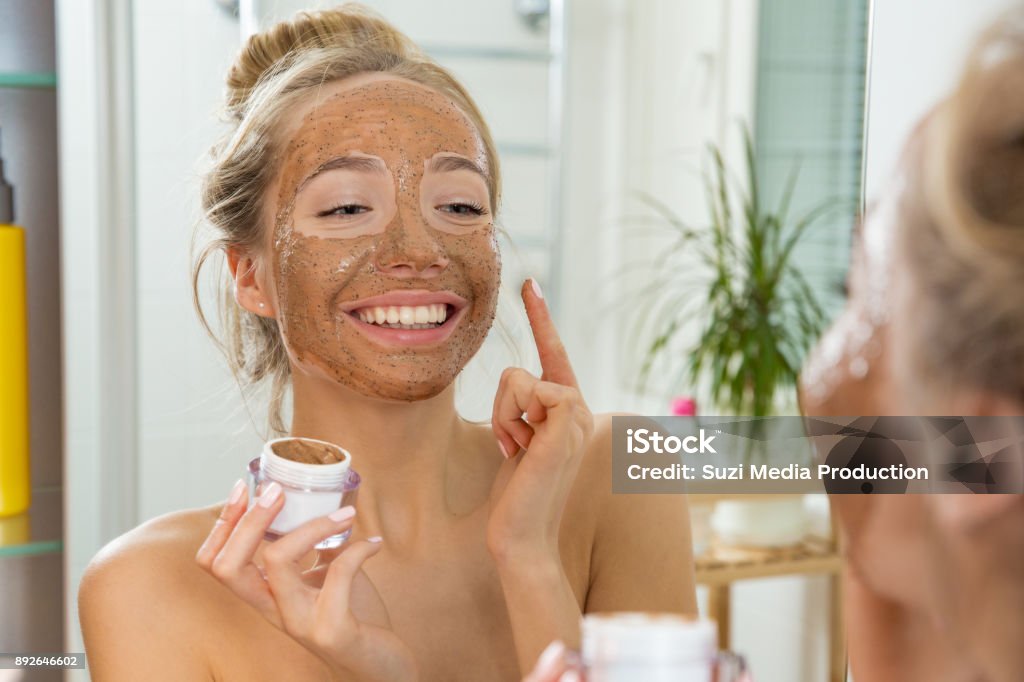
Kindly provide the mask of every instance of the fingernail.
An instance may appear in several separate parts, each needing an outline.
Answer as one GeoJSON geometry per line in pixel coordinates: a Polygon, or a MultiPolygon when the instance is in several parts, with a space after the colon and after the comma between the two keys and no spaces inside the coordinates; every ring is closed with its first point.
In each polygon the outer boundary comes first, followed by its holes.
{"type": "Polygon", "coordinates": [[[233,487],[228,501],[228,505],[235,505],[241,500],[246,488],[245,482],[241,479],[236,481],[233,487]]]}
{"type": "Polygon", "coordinates": [[[381,543],[383,539],[381,536],[375,536],[367,538],[367,541],[374,543],[381,543]]]}
{"type": "Polygon", "coordinates": [[[581,678],[579,672],[575,670],[570,669],[561,675],[558,682],[581,682],[581,678]]]}
{"type": "Polygon", "coordinates": [[[504,458],[508,459],[510,455],[509,454],[506,448],[501,440],[498,440],[498,444],[504,458]]]}
{"type": "Polygon", "coordinates": [[[541,676],[546,676],[553,672],[558,662],[564,654],[566,648],[563,642],[558,639],[549,644],[539,657],[535,671],[536,675],[541,676]]]}
{"type": "Polygon", "coordinates": [[[341,522],[349,519],[355,516],[356,512],[355,508],[351,505],[347,505],[336,510],[327,516],[334,522],[341,522]]]}
{"type": "Polygon", "coordinates": [[[543,299],[544,296],[539,284],[536,279],[530,277],[532,288],[534,292],[537,297],[543,299]]]}
{"type": "Polygon", "coordinates": [[[280,495],[282,490],[282,486],[275,481],[269,485],[259,499],[259,505],[265,508],[271,507],[276,501],[280,495]]]}

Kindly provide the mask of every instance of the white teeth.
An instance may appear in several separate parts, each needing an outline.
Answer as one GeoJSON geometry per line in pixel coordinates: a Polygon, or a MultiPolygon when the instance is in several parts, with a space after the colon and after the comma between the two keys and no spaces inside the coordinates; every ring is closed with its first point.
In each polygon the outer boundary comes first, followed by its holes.
{"type": "Polygon", "coordinates": [[[421,306],[398,306],[365,308],[357,311],[358,318],[364,322],[393,328],[416,329],[432,328],[446,321],[447,315],[447,306],[443,304],[430,304],[421,306]]]}
{"type": "Polygon", "coordinates": [[[430,329],[435,328],[435,325],[427,323],[421,324],[417,324],[405,325],[400,323],[398,324],[387,324],[381,325],[388,328],[411,330],[409,329],[430,329]]]}

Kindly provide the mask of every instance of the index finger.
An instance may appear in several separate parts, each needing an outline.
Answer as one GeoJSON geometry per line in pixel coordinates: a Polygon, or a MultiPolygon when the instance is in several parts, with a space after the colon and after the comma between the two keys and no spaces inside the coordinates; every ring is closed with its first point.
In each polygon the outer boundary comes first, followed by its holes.
{"type": "Polygon", "coordinates": [[[524,281],[521,292],[522,297],[539,356],[542,369],[542,380],[578,388],[578,384],[566,351],[553,322],[539,286],[535,280],[531,278],[524,281]]]}

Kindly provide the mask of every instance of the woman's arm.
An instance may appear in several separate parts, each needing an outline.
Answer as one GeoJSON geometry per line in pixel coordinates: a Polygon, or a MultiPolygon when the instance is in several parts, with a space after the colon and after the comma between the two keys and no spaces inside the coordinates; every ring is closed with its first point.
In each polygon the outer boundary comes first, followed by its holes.
{"type": "Polygon", "coordinates": [[[202,680],[213,679],[197,638],[190,636],[188,613],[176,597],[174,561],[156,546],[138,546],[120,539],[105,548],[91,563],[84,574],[78,594],[79,614],[91,678],[94,682],[202,680]]]}
{"type": "Polygon", "coordinates": [[[590,585],[584,605],[584,612],[633,611],[668,612],[697,615],[693,553],[687,499],[685,495],[663,494],[611,494],[612,458],[611,415],[599,415],[593,445],[581,480],[594,498],[596,521],[590,565],[590,585]]]}
{"type": "Polygon", "coordinates": [[[493,409],[492,428],[506,458],[493,484],[486,542],[497,568],[510,618],[520,670],[531,670],[541,652],[553,639],[578,644],[580,608],[563,567],[560,537],[564,525],[563,518],[594,431],[594,419],[582,396],[570,362],[536,282],[528,279],[520,290],[543,370],[539,378],[520,368],[508,368],[502,374],[493,409]]]}
{"type": "Polygon", "coordinates": [[[525,672],[533,668],[540,653],[553,641],[560,640],[575,648],[579,648],[579,624],[581,611],[561,562],[555,557],[547,555],[495,557],[511,623],[520,670],[525,672]]]}

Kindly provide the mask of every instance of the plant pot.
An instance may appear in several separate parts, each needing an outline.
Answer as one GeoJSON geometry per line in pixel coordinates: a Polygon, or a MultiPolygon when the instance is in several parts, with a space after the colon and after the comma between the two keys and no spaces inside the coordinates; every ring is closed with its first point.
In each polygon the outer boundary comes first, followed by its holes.
{"type": "Polygon", "coordinates": [[[740,547],[767,548],[791,546],[799,543],[807,534],[808,524],[802,496],[796,495],[789,497],[758,499],[755,494],[748,499],[737,499],[723,500],[716,503],[711,519],[711,527],[719,544],[740,547]]]}

